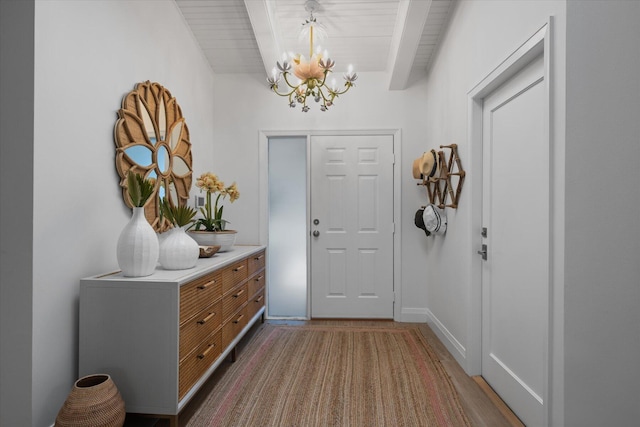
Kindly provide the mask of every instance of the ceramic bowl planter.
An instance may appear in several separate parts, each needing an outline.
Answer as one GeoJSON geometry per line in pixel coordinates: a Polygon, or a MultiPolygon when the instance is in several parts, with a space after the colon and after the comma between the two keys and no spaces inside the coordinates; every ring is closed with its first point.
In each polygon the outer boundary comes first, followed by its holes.
{"type": "Polygon", "coordinates": [[[235,243],[237,232],[236,230],[212,231],[200,231],[192,230],[188,232],[198,244],[202,246],[220,246],[219,252],[225,252],[231,250],[235,243]]]}

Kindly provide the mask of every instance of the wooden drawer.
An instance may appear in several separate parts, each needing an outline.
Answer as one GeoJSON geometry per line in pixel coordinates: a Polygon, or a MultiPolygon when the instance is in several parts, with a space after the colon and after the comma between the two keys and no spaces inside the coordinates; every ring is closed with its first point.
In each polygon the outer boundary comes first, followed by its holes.
{"type": "Polygon", "coordinates": [[[183,397],[214,362],[221,353],[222,349],[222,330],[218,330],[199,346],[196,351],[189,354],[179,366],[179,400],[183,397]]]}
{"type": "Polygon", "coordinates": [[[197,314],[222,296],[222,272],[213,272],[184,285],[180,287],[180,324],[183,324],[184,322],[197,314]]]}
{"type": "Polygon", "coordinates": [[[264,289],[263,289],[251,298],[248,304],[248,318],[251,319],[265,304],[265,293],[264,289]]]}
{"type": "Polygon", "coordinates": [[[247,259],[243,259],[243,260],[235,263],[225,268],[222,272],[222,290],[223,294],[225,294],[232,289],[237,285],[244,281],[248,276],[247,259]]]}
{"type": "Polygon", "coordinates": [[[239,311],[227,322],[223,325],[222,332],[222,344],[225,349],[228,346],[242,330],[248,323],[249,316],[248,315],[248,307],[246,306],[239,311]]]}
{"type": "Polygon", "coordinates": [[[262,269],[265,267],[266,256],[265,255],[265,251],[262,251],[250,256],[248,259],[248,272],[249,276],[262,269]]]}
{"type": "Polygon", "coordinates": [[[222,323],[222,300],[219,300],[188,320],[180,327],[179,348],[179,361],[181,361],[193,350],[205,340],[207,336],[211,335],[214,331],[220,327],[222,323]]]}
{"type": "Polygon", "coordinates": [[[250,299],[254,295],[259,291],[264,288],[265,284],[265,272],[263,271],[250,278],[248,282],[248,294],[250,299]]]}
{"type": "Polygon", "coordinates": [[[234,290],[227,295],[223,297],[222,303],[223,321],[225,322],[243,305],[247,302],[248,298],[248,285],[249,284],[245,283],[234,290]]]}

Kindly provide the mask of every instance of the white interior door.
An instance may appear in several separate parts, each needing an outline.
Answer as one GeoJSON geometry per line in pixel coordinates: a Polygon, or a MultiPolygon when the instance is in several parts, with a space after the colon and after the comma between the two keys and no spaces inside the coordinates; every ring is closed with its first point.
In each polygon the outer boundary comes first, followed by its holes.
{"type": "Polygon", "coordinates": [[[311,136],[311,143],[311,279],[311,317],[318,318],[393,318],[393,160],[393,135],[343,135],[339,136],[311,136]]]}
{"type": "Polygon", "coordinates": [[[549,260],[550,248],[549,143],[546,118],[548,106],[543,56],[540,55],[509,80],[484,98],[483,113],[483,227],[488,228],[483,243],[487,245],[487,259],[483,262],[482,283],[482,376],[527,426],[546,426],[545,396],[549,309],[548,302],[550,265],[549,260]]]}

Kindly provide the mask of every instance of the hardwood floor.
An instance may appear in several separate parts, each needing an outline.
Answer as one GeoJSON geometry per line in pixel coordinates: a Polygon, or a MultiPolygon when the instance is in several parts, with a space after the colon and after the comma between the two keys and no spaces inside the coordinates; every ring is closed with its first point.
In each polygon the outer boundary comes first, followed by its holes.
{"type": "MultiPolygon", "coordinates": [[[[340,324],[344,325],[361,324],[368,322],[379,325],[405,327],[410,325],[418,327],[425,337],[430,346],[434,349],[450,377],[459,394],[461,402],[473,427],[522,427],[523,425],[518,419],[490,388],[481,379],[469,377],[429,327],[425,324],[415,324],[399,323],[391,321],[367,320],[345,320],[320,320],[300,321],[270,320],[269,323],[294,325],[299,324],[340,324]]],[[[226,361],[221,365],[198,393],[185,407],[179,417],[179,427],[185,426],[211,390],[225,373],[232,362],[226,361]]],[[[129,415],[124,427],[169,427],[169,421],[162,419],[158,420],[129,415]]],[[[238,345],[238,351],[242,352],[243,348],[250,339],[260,328],[259,322],[238,345]]]]}

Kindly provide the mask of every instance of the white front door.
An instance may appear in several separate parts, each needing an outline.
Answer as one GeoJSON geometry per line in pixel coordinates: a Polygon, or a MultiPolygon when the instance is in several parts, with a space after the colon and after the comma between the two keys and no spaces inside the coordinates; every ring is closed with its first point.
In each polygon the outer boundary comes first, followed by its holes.
{"type": "Polygon", "coordinates": [[[311,151],[311,318],[393,318],[393,211],[393,135],[341,135],[337,136],[311,136],[311,151]]]}
{"type": "Polygon", "coordinates": [[[483,99],[483,227],[488,228],[483,243],[487,245],[487,259],[483,261],[482,284],[482,376],[526,425],[538,427],[546,424],[544,393],[546,385],[546,365],[548,346],[550,247],[549,143],[545,116],[548,111],[543,55],[540,56],[483,99]]]}

